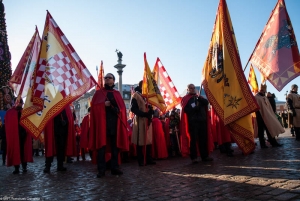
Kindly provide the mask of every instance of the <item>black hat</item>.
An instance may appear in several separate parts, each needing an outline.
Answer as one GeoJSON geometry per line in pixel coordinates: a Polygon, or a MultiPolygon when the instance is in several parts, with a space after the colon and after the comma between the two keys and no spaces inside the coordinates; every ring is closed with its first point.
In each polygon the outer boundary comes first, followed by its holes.
{"type": "Polygon", "coordinates": [[[291,85],[291,90],[295,89],[293,88],[297,88],[299,87],[295,84],[291,85]]]}

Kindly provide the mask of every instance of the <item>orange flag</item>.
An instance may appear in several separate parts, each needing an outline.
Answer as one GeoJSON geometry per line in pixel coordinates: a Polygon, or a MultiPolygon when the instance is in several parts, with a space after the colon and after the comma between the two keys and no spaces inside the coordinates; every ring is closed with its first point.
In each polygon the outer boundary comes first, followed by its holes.
{"type": "Polygon", "coordinates": [[[208,52],[207,58],[202,71],[203,79],[203,86],[210,103],[215,110],[218,116],[230,130],[233,138],[244,154],[250,154],[255,148],[254,137],[254,133],[252,125],[251,113],[258,110],[259,108],[246,80],[242,67],[239,55],[236,41],[228,9],[225,0],[220,0],[216,18],[208,52]]]}
{"type": "Polygon", "coordinates": [[[250,69],[249,74],[248,82],[252,88],[252,91],[255,95],[258,91],[258,84],[255,72],[252,65],[250,65],[250,69]]]}
{"type": "Polygon", "coordinates": [[[288,14],[284,0],[278,0],[278,1],[262,33],[261,37],[258,42],[249,60],[254,66],[258,68],[263,75],[279,92],[292,80],[299,75],[300,69],[300,60],[299,51],[291,21],[288,14]]]}
{"type": "Polygon", "coordinates": [[[160,60],[161,59],[157,58],[153,71],[152,70],[154,78],[159,87],[159,89],[165,102],[166,106],[167,106],[166,111],[168,111],[175,107],[179,104],[181,103],[181,98],[172,80],[168,74],[164,66],[160,60]]]}
{"type": "Polygon", "coordinates": [[[96,86],[96,90],[98,90],[104,87],[104,74],[103,61],[101,60],[100,70],[98,76],[98,85],[96,86]]]}
{"type": "Polygon", "coordinates": [[[91,74],[70,43],[49,12],[47,12],[46,20],[44,30],[42,37],[42,42],[37,64],[34,73],[33,82],[33,86],[28,92],[21,118],[21,124],[33,137],[37,139],[44,129],[48,121],[52,119],[71,103],[97,84],[91,74]]]}
{"type": "Polygon", "coordinates": [[[146,57],[146,53],[144,53],[144,65],[145,63],[143,80],[142,95],[146,98],[147,98],[149,104],[153,105],[159,109],[160,111],[165,112],[166,108],[165,102],[162,96],[155,80],[153,77],[148,64],[146,57]]]}

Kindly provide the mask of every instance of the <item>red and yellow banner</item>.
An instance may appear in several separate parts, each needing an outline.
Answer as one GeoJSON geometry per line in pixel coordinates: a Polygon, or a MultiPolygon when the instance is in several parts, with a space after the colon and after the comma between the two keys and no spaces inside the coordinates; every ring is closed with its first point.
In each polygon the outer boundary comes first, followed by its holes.
{"type": "Polygon", "coordinates": [[[246,80],[242,67],[239,55],[233,28],[225,0],[220,0],[217,14],[208,52],[207,58],[202,71],[203,79],[203,86],[209,101],[219,117],[230,130],[233,138],[245,155],[251,153],[255,148],[253,129],[251,119],[251,113],[259,109],[259,108],[246,80]]]}
{"type": "Polygon", "coordinates": [[[278,1],[270,17],[256,46],[250,59],[249,59],[253,66],[259,69],[263,76],[280,92],[290,81],[299,76],[300,68],[300,60],[299,51],[291,21],[288,14],[284,0],[278,0],[278,1]]]}
{"type": "Polygon", "coordinates": [[[98,76],[98,85],[96,86],[96,90],[98,90],[104,87],[105,82],[104,81],[104,72],[103,61],[101,61],[100,70],[98,76]]]}
{"type": "Polygon", "coordinates": [[[41,44],[41,39],[38,32],[38,30],[36,27],[35,32],[30,41],[17,66],[10,80],[10,84],[14,90],[18,97],[24,97],[26,96],[31,84],[32,77],[37,61],[40,50],[41,44]]]}
{"type": "Polygon", "coordinates": [[[258,84],[256,76],[254,69],[252,65],[250,65],[250,68],[248,81],[249,85],[252,87],[252,91],[255,95],[258,91],[258,84]]]}
{"type": "Polygon", "coordinates": [[[48,121],[52,119],[71,103],[98,83],[96,82],[70,43],[48,11],[47,13],[44,31],[42,37],[42,42],[37,66],[34,72],[33,85],[31,89],[28,92],[21,118],[21,123],[27,131],[31,133],[37,139],[42,132],[48,121]]]}
{"type": "Polygon", "coordinates": [[[142,94],[148,101],[148,103],[156,107],[162,112],[164,113],[166,109],[166,107],[164,99],[163,99],[157,84],[154,78],[153,77],[146,58],[146,53],[144,53],[144,63],[145,67],[144,68],[143,83],[142,90],[142,94]]]}
{"type": "Polygon", "coordinates": [[[179,104],[181,103],[181,98],[172,80],[168,74],[164,66],[160,60],[161,59],[157,58],[155,65],[152,72],[153,72],[153,76],[155,80],[158,85],[159,89],[167,107],[166,110],[167,111],[168,111],[175,107],[179,104]]]}

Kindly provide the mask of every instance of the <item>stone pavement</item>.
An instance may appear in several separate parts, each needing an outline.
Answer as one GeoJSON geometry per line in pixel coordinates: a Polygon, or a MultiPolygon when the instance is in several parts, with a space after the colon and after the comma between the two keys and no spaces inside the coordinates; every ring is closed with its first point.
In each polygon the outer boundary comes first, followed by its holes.
{"type": "Polygon", "coordinates": [[[136,160],[120,165],[125,174],[121,176],[112,176],[108,170],[104,178],[96,178],[97,171],[95,166],[89,161],[81,161],[66,165],[68,172],[56,172],[56,162],[50,174],[43,174],[44,162],[44,157],[34,157],[35,162],[28,165],[28,172],[17,175],[12,175],[13,167],[0,166],[0,199],[37,200],[223,200],[300,200],[300,161],[299,156],[300,144],[287,132],[278,138],[279,143],[284,143],[283,147],[276,148],[260,149],[258,145],[254,154],[243,156],[240,150],[234,145],[234,157],[228,157],[216,150],[210,155],[214,158],[214,162],[200,162],[192,166],[190,158],[173,158],[157,161],[157,165],[153,166],[138,167],[136,160]]]}

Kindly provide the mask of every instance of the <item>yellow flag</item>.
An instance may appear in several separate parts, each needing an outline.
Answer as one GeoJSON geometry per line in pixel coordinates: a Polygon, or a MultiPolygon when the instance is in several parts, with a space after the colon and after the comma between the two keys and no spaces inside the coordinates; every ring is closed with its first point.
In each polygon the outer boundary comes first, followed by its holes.
{"type": "Polygon", "coordinates": [[[256,75],[253,67],[251,63],[250,68],[248,82],[252,88],[252,91],[255,95],[258,91],[258,85],[256,75]]]}
{"type": "Polygon", "coordinates": [[[202,71],[203,79],[203,86],[210,103],[215,110],[217,114],[223,121],[226,126],[230,129],[232,136],[244,154],[249,154],[255,149],[254,136],[250,113],[258,110],[258,105],[250,89],[243,72],[232,24],[225,0],[220,0],[216,18],[208,52],[207,58],[202,71]]]}
{"type": "Polygon", "coordinates": [[[155,80],[153,77],[146,58],[146,53],[144,53],[144,63],[145,65],[144,70],[143,83],[142,90],[142,94],[146,99],[147,97],[148,103],[158,108],[160,111],[165,112],[166,108],[166,105],[164,100],[162,96],[155,80]]]}

